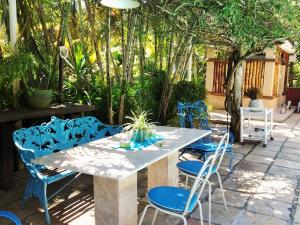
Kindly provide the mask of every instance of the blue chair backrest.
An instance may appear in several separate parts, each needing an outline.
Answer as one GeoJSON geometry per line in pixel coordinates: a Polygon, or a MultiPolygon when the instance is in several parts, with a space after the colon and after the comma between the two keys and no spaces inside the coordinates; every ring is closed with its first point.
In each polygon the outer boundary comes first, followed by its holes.
{"type": "Polygon", "coordinates": [[[198,128],[206,130],[210,130],[209,119],[209,117],[207,107],[204,101],[200,100],[194,103],[188,102],[182,103],[184,102],[179,102],[177,103],[177,107],[179,119],[179,123],[180,127],[185,128],[198,128]]]}
{"type": "Polygon", "coordinates": [[[0,217],[5,218],[9,220],[15,224],[16,225],[22,225],[20,219],[14,214],[8,211],[0,211],[0,217]]]}
{"type": "Polygon", "coordinates": [[[23,128],[18,130],[13,133],[14,142],[19,150],[21,158],[28,170],[32,172],[34,165],[31,164],[31,159],[37,158],[80,145],[108,136],[110,136],[121,131],[120,127],[109,126],[100,122],[100,121],[93,117],[84,117],[65,120],[54,117],[52,117],[50,122],[41,125],[28,128],[23,128]]]}

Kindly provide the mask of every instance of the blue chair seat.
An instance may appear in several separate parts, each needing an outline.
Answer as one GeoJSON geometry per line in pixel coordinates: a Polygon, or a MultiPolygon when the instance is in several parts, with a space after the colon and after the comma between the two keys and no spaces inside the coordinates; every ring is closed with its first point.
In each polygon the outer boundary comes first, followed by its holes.
{"type": "MultiPolygon", "coordinates": [[[[217,148],[218,144],[216,143],[215,143],[196,142],[192,144],[187,147],[187,148],[192,149],[204,151],[209,152],[214,152],[217,148]]],[[[232,149],[232,145],[228,143],[226,151],[230,151],[232,149]]]]}
{"type": "MultiPolygon", "coordinates": [[[[160,208],[177,213],[183,213],[184,211],[189,197],[190,191],[186,189],[176,187],[166,186],[161,186],[159,187],[155,187],[151,189],[148,193],[148,200],[154,205],[160,208]]],[[[193,196],[193,197],[189,206],[188,211],[188,212],[192,212],[193,210],[197,204],[197,196],[193,196]]]]}
{"type": "Polygon", "coordinates": [[[40,174],[41,175],[43,176],[44,180],[46,180],[47,183],[50,184],[60,180],[66,177],[77,174],[76,173],[76,172],[68,170],[61,169],[55,168],[50,168],[42,166],[38,166],[36,167],[40,174]]]}
{"type": "MultiPolygon", "coordinates": [[[[202,167],[204,163],[199,161],[193,160],[190,160],[186,161],[182,161],[177,163],[177,168],[182,171],[188,174],[193,176],[197,176],[202,167]]],[[[212,174],[216,173],[217,172],[217,168],[214,166],[212,169],[212,174]]]]}

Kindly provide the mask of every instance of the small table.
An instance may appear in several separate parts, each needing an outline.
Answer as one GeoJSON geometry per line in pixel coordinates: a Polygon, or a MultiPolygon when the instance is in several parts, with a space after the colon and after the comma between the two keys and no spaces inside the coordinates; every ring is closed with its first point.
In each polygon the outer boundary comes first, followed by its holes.
{"type": "Polygon", "coordinates": [[[257,108],[245,107],[241,107],[240,109],[241,125],[240,123],[241,130],[240,135],[241,143],[243,143],[244,139],[264,140],[263,148],[267,146],[268,138],[269,136],[271,141],[272,140],[273,140],[272,134],[273,128],[273,109],[265,108],[261,109],[257,108]],[[253,127],[252,121],[256,121],[256,123],[259,118],[261,120],[261,124],[255,124],[253,127]]]}
{"type": "Polygon", "coordinates": [[[126,137],[126,134],[122,133],[114,136],[102,139],[80,146],[43,157],[33,161],[36,163],[48,166],[70,170],[94,176],[95,223],[97,225],[136,225],[138,217],[137,214],[137,172],[142,169],[148,167],[148,188],[160,185],[174,185],[177,173],[176,164],[178,161],[178,151],[188,145],[210,134],[211,131],[195,129],[164,127],[156,126],[156,133],[164,137],[162,146],[155,144],[139,151],[133,151],[117,148],[126,137]]]}

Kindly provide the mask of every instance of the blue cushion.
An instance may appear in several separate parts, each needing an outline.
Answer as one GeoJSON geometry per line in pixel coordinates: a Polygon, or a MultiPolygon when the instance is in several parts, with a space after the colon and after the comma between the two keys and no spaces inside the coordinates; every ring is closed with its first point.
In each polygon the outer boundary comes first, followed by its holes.
{"type": "MultiPolygon", "coordinates": [[[[204,163],[199,161],[193,160],[189,160],[187,161],[182,161],[177,163],[177,168],[182,171],[193,176],[197,176],[202,167],[204,163]]],[[[212,174],[217,172],[215,165],[212,169],[212,174]]],[[[208,168],[207,169],[208,171],[208,168]]]]}
{"type": "MultiPolygon", "coordinates": [[[[165,210],[177,213],[183,213],[185,209],[189,197],[190,191],[190,190],[185,189],[176,187],[166,186],[158,186],[160,187],[155,187],[151,189],[148,193],[148,200],[154,205],[165,210]]],[[[194,195],[188,208],[188,212],[192,212],[196,205],[198,200],[196,195],[194,195]]]]}
{"type": "MultiPolygon", "coordinates": [[[[218,144],[214,143],[201,143],[198,142],[194,143],[188,146],[187,148],[209,152],[214,152],[217,148],[218,144]]],[[[230,144],[228,144],[226,150],[226,151],[230,151],[232,149],[232,145],[230,144]]]]}

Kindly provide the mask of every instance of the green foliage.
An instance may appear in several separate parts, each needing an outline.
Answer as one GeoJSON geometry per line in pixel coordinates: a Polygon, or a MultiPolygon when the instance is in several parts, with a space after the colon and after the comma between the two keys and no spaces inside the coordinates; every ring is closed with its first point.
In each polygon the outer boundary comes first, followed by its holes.
{"type": "Polygon", "coordinates": [[[295,78],[296,78],[295,80],[294,87],[299,88],[300,88],[300,63],[298,63],[294,65],[294,70],[295,78]]]}
{"type": "Polygon", "coordinates": [[[19,79],[23,78],[24,79],[27,75],[28,74],[36,70],[37,66],[36,61],[32,53],[16,53],[1,60],[0,58],[0,86],[4,84],[9,85],[6,87],[10,87],[15,79],[19,79]]]}
{"type": "Polygon", "coordinates": [[[205,84],[202,79],[198,81],[198,83],[195,82],[181,81],[176,84],[175,84],[170,103],[169,109],[169,113],[168,118],[172,118],[176,115],[177,109],[177,103],[180,102],[194,102],[201,99],[201,100],[205,100],[206,98],[206,91],[205,84]]]}
{"type": "Polygon", "coordinates": [[[296,37],[298,32],[295,28],[299,26],[298,10],[300,6],[295,1],[289,0],[284,0],[280,1],[274,0],[251,0],[247,1],[225,0],[216,1],[194,0],[183,0],[180,5],[174,10],[170,5],[167,9],[181,24],[181,26],[188,27],[194,25],[194,27],[191,31],[196,37],[205,43],[212,44],[217,46],[234,48],[241,50],[242,54],[250,54],[262,50],[268,46],[273,46],[275,41],[296,37]]]}
{"type": "Polygon", "coordinates": [[[147,133],[150,133],[152,130],[152,125],[153,127],[154,123],[150,122],[148,118],[149,114],[149,113],[144,111],[139,114],[135,114],[134,112],[131,112],[132,116],[128,116],[126,117],[130,122],[126,124],[125,123],[124,131],[126,132],[143,131],[147,133]]]}
{"type": "Polygon", "coordinates": [[[245,95],[251,99],[253,100],[257,99],[261,99],[263,95],[263,94],[260,88],[252,87],[245,91],[245,95]]]}

